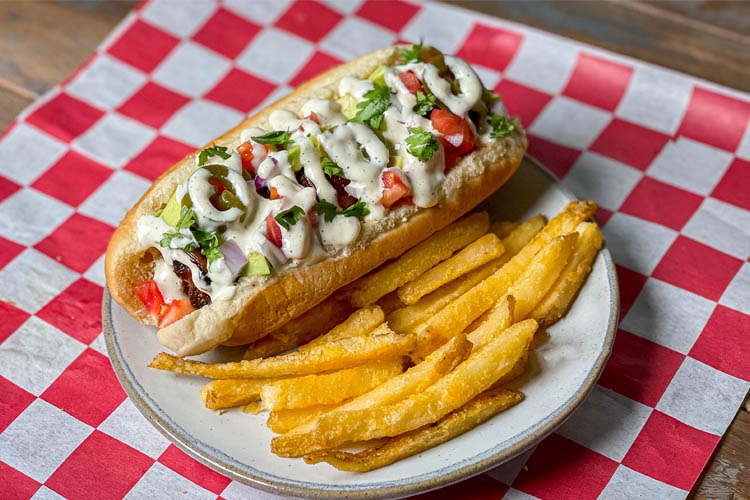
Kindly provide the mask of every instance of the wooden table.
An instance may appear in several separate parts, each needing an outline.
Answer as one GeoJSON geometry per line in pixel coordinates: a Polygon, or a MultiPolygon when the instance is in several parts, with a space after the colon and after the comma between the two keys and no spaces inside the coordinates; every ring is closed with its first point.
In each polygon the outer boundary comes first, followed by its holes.
{"type": "MultiPolygon", "coordinates": [[[[750,1],[702,0],[641,2],[609,1],[598,2],[578,1],[557,2],[537,1],[462,1],[454,1],[466,7],[536,27],[746,91],[750,88],[750,1]]],[[[24,0],[19,1],[3,0],[0,6],[0,132],[6,129],[20,111],[49,89],[66,78],[81,65],[110,31],[138,2],[131,0],[106,2],[76,1],[61,2],[24,0]]],[[[747,402],[738,413],[689,498],[698,499],[737,499],[750,497],[750,416],[747,402]]]]}

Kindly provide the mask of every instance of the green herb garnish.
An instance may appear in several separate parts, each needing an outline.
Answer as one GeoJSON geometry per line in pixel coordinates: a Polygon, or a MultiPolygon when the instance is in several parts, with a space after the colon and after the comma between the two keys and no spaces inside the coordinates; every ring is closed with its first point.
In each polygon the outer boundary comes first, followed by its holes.
{"type": "Polygon", "coordinates": [[[190,207],[182,206],[180,213],[180,217],[175,227],[179,232],[169,232],[163,234],[159,244],[163,247],[172,247],[173,240],[176,238],[185,238],[178,247],[184,251],[188,252],[199,249],[203,255],[207,258],[209,264],[218,259],[224,257],[223,253],[217,248],[221,245],[215,231],[204,231],[192,226],[197,224],[195,212],[190,207]],[[191,234],[180,233],[179,229],[189,229],[191,234]]]}
{"type": "Polygon", "coordinates": [[[370,212],[366,205],[364,201],[358,201],[340,213],[346,217],[356,217],[361,218],[369,214],[370,212]]]}
{"type": "Polygon", "coordinates": [[[488,118],[488,123],[492,126],[492,130],[490,133],[490,137],[495,138],[500,138],[504,137],[508,135],[515,130],[514,126],[505,116],[501,115],[494,114],[490,114],[488,118]]]}
{"type": "Polygon", "coordinates": [[[423,60],[420,55],[420,52],[424,45],[420,42],[420,43],[412,45],[411,49],[407,50],[401,50],[401,56],[405,63],[413,62],[422,62],[423,60]]]}
{"type": "Polygon", "coordinates": [[[390,100],[391,90],[386,86],[375,86],[374,89],[364,94],[365,101],[357,103],[358,112],[351,121],[365,124],[376,130],[380,130],[384,120],[384,113],[391,104],[390,100]]]}
{"type": "Polygon", "coordinates": [[[182,206],[180,212],[180,217],[175,227],[177,229],[189,228],[197,222],[196,214],[192,209],[186,206],[182,206]]]}
{"type": "Polygon", "coordinates": [[[261,144],[278,145],[282,145],[288,143],[291,135],[290,132],[282,131],[273,131],[260,136],[250,138],[255,142],[261,144]]]}
{"type": "Polygon", "coordinates": [[[330,176],[339,175],[343,173],[343,169],[334,163],[333,161],[326,157],[321,157],[321,166],[325,174],[330,176]]]}
{"type": "Polygon", "coordinates": [[[330,222],[338,215],[342,215],[346,217],[356,217],[361,218],[369,214],[370,212],[364,201],[359,201],[347,208],[341,211],[339,211],[337,206],[325,200],[319,200],[312,208],[313,212],[321,216],[323,216],[326,222],[330,222]]]}
{"type": "Polygon", "coordinates": [[[338,213],[338,207],[335,205],[325,200],[319,200],[312,208],[313,212],[319,215],[323,216],[326,222],[331,222],[338,213]]]}
{"type": "Polygon", "coordinates": [[[431,92],[424,93],[421,91],[416,91],[416,105],[412,108],[415,113],[422,116],[426,115],[433,109],[437,106],[437,101],[435,96],[431,92]]]}
{"type": "Polygon", "coordinates": [[[411,128],[411,135],[406,138],[408,152],[418,159],[423,162],[429,161],[433,156],[435,152],[439,149],[439,142],[434,138],[432,134],[417,127],[411,128]]]}
{"type": "Polygon", "coordinates": [[[283,227],[287,230],[289,230],[291,226],[296,224],[305,213],[305,211],[300,207],[295,205],[289,209],[283,211],[278,214],[274,217],[277,222],[283,227]]]}
{"type": "Polygon", "coordinates": [[[489,89],[484,88],[483,91],[483,96],[484,100],[492,102],[492,101],[496,101],[501,99],[500,95],[489,89]]]}
{"type": "Polygon", "coordinates": [[[203,150],[199,153],[198,162],[198,166],[204,165],[210,157],[217,156],[221,157],[223,159],[227,159],[231,157],[231,153],[227,153],[227,147],[219,146],[213,144],[213,145],[203,150]]]}

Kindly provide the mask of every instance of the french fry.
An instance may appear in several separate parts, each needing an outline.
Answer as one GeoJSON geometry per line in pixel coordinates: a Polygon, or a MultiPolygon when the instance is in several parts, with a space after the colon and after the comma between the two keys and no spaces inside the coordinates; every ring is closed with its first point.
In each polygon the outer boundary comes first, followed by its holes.
{"type": "Polygon", "coordinates": [[[603,242],[602,234],[594,223],[584,222],[576,228],[579,238],[574,252],[557,280],[547,294],[536,306],[529,316],[539,321],[541,325],[546,327],[555,323],[566,313],[591,270],[593,262],[603,242]]]}
{"type": "MultiPolygon", "coordinates": [[[[529,357],[529,353],[527,350],[518,360],[510,371],[501,377],[493,384],[493,388],[499,388],[509,383],[524,374],[528,367],[529,357]]],[[[528,349],[531,350],[531,344],[528,349]]]]}
{"type": "Polygon", "coordinates": [[[486,344],[495,334],[499,330],[504,330],[510,327],[514,323],[515,298],[510,295],[505,295],[493,308],[489,310],[486,318],[477,328],[467,335],[468,339],[473,345],[473,351],[486,344]]]}
{"type": "Polygon", "coordinates": [[[348,302],[342,301],[330,297],[296,318],[291,320],[285,324],[249,346],[243,357],[247,360],[274,356],[298,347],[327,332],[351,313],[355,309],[348,302]]]}
{"type": "Polygon", "coordinates": [[[264,385],[279,380],[275,378],[269,379],[231,379],[215,380],[206,384],[200,391],[200,395],[206,408],[211,409],[221,409],[241,406],[259,399],[261,391],[264,385]]]}
{"type": "Polygon", "coordinates": [[[329,405],[321,405],[303,408],[291,409],[275,411],[270,411],[267,423],[268,427],[275,433],[279,434],[283,434],[295,428],[310,422],[319,416],[340,406],[339,404],[333,404],[329,405]]]}
{"type": "Polygon", "coordinates": [[[404,361],[400,356],[392,359],[374,362],[352,368],[340,370],[324,374],[314,374],[298,377],[292,377],[272,382],[263,386],[261,392],[262,407],[274,411],[309,407],[320,405],[332,405],[370,391],[390,379],[402,373],[404,361]]]}
{"type": "Polygon", "coordinates": [[[520,402],[524,398],[522,393],[506,389],[491,389],[480,394],[463,406],[444,417],[433,425],[428,425],[388,440],[385,444],[364,450],[358,453],[350,453],[339,451],[322,451],[305,456],[305,462],[310,463],[326,462],[340,470],[356,472],[367,472],[390,464],[442,444],[470,430],[501,412],[520,402]]]}
{"type": "Polygon", "coordinates": [[[535,255],[552,239],[574,231],[578,224],[591,217],[596,209],[596,203],[588,201],[581,201],[568,204],[563,211],[552,219],[539,233],[502,267],[443,308],[416,330],[418,338],[418,347],[415,353],[416,357],[421,357],[443,343],[458,332],[462,331],[503,296],[511,285],[531,262],[535,255]]]}
{"type": "Polygon", "coordinates": [[[496,271],[501,265],[496,261],[492,261],[443,286],[431,293],[423,297],[415,304],[400,308],[395,310],[387,316],[387,321],[393,330],[399,333],[406,333],[411,331],[427,318],[433,315],[474,286],[496,271]]]}
{"type": "Polygon", "coordinates": [[[510,287],[507,292],[516,298],[514,318],[525,318],[550,289],[557,279],[567,262],[576,244],[578,233],[574,232],[554,238],[541,249],[510,287]]]}
{"type": "Polygon", "coordinates": [[[353,337],[322,345],[311,349],[268,358],[224,363],[210,364],[192,360],[182,359],[162,352],[156,356],[149,367],[183,374],[203,376],[216,379],[239,378],[262,378],[305,375],[349,368],[369,362],[408,354],[414,348],[415,336],[395,334],[384,323],[370,335],[363,337],[353,337]]]}
{"type": "Polygon", "coordinates": [[[387,315],[387,321],[393,330],[400,333],[404,333],[412,331],[427,318],[434,315],[454,300],[499,269],[508,260],[514,256],[544,227],[545,221],[543,216],[538,215],[528,220],[514,230],[506,237],[502,241],[505,251],[501,257],[484,265],[479,268],[464,275],[441,287],[437,290],[423,297],[415,304],[398,309],[387,315]]]}
{"type": "Polygon", "coordinates": [[[466,403],[480,393],[488,388],[511,369],[526,350],[537,327],[536,320],[526,320],[496,333],[493,339],[472,354],[452,371],[424,390],[396,403],[373,406],[364,409],[347,411],[342,408],[322,415],[314,422],[310,438],[299,447],[300,440],[288,438],[294,431],[272,439],[272,451],[282,456],[302,456],[315,451],[336,447],[345,443],[398,435],[435,422],[466,403]]]}
{"type": "Polygon", "coordinates": [[[382,309],[376,305],[372,305],[356,310],[345,320],[334,327],[328,332],[312,340],[308,343],[300,346],[300,350],[308,350],[314,347],[346,338],[366,335],[372,331],[385,320],[385,316],[382,309]]]}
{"type": "Polygon", "coordinates": [[[497,235],[501,239],[506,237],[514,230],[520,225],[516,222],[510,221],[496,221],[491,223],[489,231],[497,235]]]}
{"type": "Polygon", "coordinates": [[[397,309],[406,306],[400,299],[395,290],[385,295],[378,300],[376,304],[381,308],[386,315],[397,309]]]}
{"type": "Polygon", "coordinates": [[[451,224],[437,232],[396,259],[349,285],[341,296],[357,307],[361,307],[374,303],[386,294],[395,290],[400,286],[418,276],[435,265],[451,256],[454,252],[467,245],[487,232],[489,225],[489,219],[486,212],[471,214],[451,224]]]}
{"type": "MultiPolygon", "coordinates": [[[[354,411],[362,409],[395,403],[423,390],[431,385],[445,375],[449,373],[469,356],[473,346],[464,335],[457,335],[442,347],[434,352],[422,362],[412,367],[402,374],[389,380],[380,386],[367,393],[361,395],[331,411],[354,411]]],[[[273,452],[282,456],[302,456],[295,451],[311,445],[311,440],[313,436],[314,422],[310,421],[284,434],[282,439],[271,443],[273,452]]]]}
{"type": "Polygon", "coordinates": [[[499,257],[503,254],[504,249],[500,240],[494,233],[488,233],[473,242],[446,260],[425,272],[413,280],[401,286],[397,293],[402,302],[406,304],[415,304],[419,299],[449,282],[486,263],[499,257]]]}

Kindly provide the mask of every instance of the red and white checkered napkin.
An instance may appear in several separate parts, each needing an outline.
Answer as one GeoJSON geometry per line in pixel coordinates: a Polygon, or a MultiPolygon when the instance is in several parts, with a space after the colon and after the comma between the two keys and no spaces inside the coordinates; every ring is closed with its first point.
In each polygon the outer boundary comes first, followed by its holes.
{"type": "Polygon", "coordinates": [[[154,430],[127,399],[110,368],[101,337],[100,305],[104,283],[102,254],[115,225],[154,179],[169,165],[313,75],[344,60],[400,40],[425,40],[474,64],[485,84],[502,95],[510,112],[519,116],[530,134],[529,152],[552,170],[580,197],[596,199],[603,208],[597,218],[617,263],[622,293],[622,321],[611,359],[589,400],[560,430],[524,456],[490,472],[428,497],[490,495],[494,498],[683,498],[693,485],[743,399],[750,381],[750,96],[524,27],[441,5],[380,1],[295,2],[227,0],[224,4],[168,1],[147,1],[127,17],[87,63],[66,82],[23,113],[0,140],[0,480],[3,498],[193,498],[258,499],[270,496],[230,480],[192,460],[154,430]]]}

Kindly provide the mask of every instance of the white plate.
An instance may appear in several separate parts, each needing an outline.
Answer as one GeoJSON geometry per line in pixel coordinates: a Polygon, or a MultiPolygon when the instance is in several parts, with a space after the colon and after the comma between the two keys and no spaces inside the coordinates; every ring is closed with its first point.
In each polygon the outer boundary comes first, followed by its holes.
{"type": "MultiPolygon", "coordinates": [[[[198,393],[206,379],[178,375],[146,368],[154,355],[162,350],[156,339],[155,330],[136,321],[114,302],[105,289],[103,307],[104,329],[108,351],[118,377],[129,396],[142,413],[172,442],[202,463],[233,479],[267,491],[285,495],[316,498],[396,498],[434,489],[485,471],[510,459],[534,445],[560,425],[583,401],[595,384],[612,349],[619,310],[619,296],[615,267],[606,246],[599,254],[578,299],[565,318],[549,329],[550,337],[535,353],[533,368],[520,386],[526,397],[521,403],[471,431],[442,445],[379,470],[359,474],[339,471],[326,464],[307,465],[300,459],[279,458],[270,452],[269,443],[273,435],[265,424],[265,415],[252,415],[233,410],[220,415],[203,407],[198,393]]],[[[573,197],[541,166],[527,158],[509,182],[481,205],[496,219],[524,219],[541,212],[549,217],[558,213],[573,197]]],[[[215,361],[240,358],[242,349],[218,349],[198,359],[215,361]]]]}

